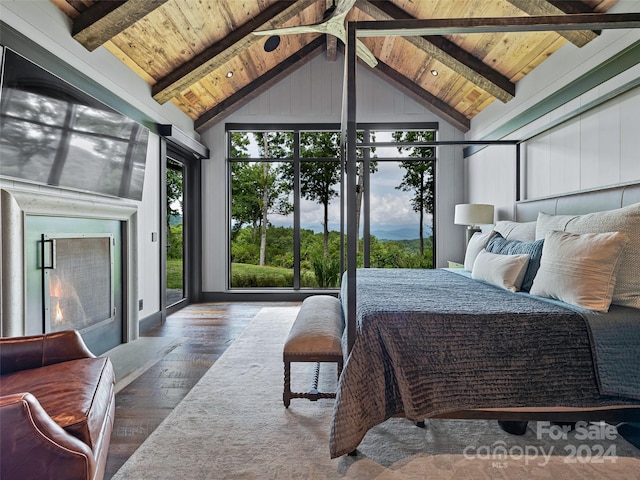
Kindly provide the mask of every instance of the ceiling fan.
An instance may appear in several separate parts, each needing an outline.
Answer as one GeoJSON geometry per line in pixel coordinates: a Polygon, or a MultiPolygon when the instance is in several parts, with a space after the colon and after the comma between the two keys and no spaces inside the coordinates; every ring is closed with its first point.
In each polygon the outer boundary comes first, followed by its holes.
{"type": "MultiPolygon", "coordinates": [[[[324,14],[322,22],[310,25],[306,25],[280,28],[253,32],[256,35],[267,35],[271,36],[295,34],[306,33],[317,33],[328,34],[337,37],[346,45],[346,35],[345,20],[346,16],[355,4],[357,0],[337,0],[337,6],[335,0],[332,5],[324,14]]],[[[373,68],[379,63],[375,57],[362,41],[356,39],[356,54],[368,65],[373,68]]],[[[278,42],[275,42],[276,47],[278,42]]]]}

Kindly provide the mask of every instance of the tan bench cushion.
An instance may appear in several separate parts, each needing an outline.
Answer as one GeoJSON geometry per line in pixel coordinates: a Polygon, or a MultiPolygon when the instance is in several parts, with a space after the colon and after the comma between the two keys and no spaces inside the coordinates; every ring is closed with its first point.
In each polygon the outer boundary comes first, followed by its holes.
{"type": "Polygon", "coordinates": [[[343,320],[341,304],[337,298],[327,295],[317,295],[305,299],[291,329],[284,347],[284,354],[330,354],[341,355],[341,338],[343,330],[343,320]]]}

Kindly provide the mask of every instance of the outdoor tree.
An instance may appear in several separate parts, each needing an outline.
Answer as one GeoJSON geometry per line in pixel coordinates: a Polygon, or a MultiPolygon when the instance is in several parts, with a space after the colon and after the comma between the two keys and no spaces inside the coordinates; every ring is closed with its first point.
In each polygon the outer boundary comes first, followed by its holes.
{"type": "MultiPolygon", "coordinates": [[[[266,236],[269,223],[269,215],[275,213],[286,215],[291,211],[291,206],[288,200],[290,190],[284,169],[276,162],[268,161],[273,159],[290,157],[292,142],[292,135],[288,133],[261,132],[252,134],[260,156],[266,161],[259,162],[235,161],[231,163],[232,189],[231,214],[233,222],[232,233],[235,237],[245,225],[251,225],[254,241],[260,232],[260,254],[258,263],[264,267],[266,261],[266,236]]],[[[249,158],[250,141],[249,134],[242,132],[233,132],[231,136],[230,157],[236,159],[249,158]]]]}
{"type": "MultiPolygon", "coordinates": [[[[248,224],[252,226],[254,239],[257,232],[260,216],[260,203],[253,188],[259,183],[258,165],[247,162],[233,162],[231,165],[232,188],[231,203],[231,214],[233,222],[232,231],[232,236],[236,236],[243,226],[248,224]]],[[[231,132],[230,155],[231,158],[249,158],[249,146],[250,142],[248,133],[242,132],[231,132]]]]}
{"type": "Polygon", "coordinates": [[[233,158],[249,158],[249,146],[250,142],[249,138],[248,133],[244,132],[231,132],[230,157],[233,158]]]}
{"type": "MultiPolygon", "coordinates": [[[[341,170],[339,161],[318,161],[301,162],[300,169],[301,195],[308,200],[315,202],[323,206],[323,251],[325,259],[329,256],[328,239],[329,239],[328,216],[329,206],[332,199],[338,197],[339,192],[336,188],[340,181],[341,170]]],[[[301,150],[301,157],[319,159],[324,158],[339,159],[339,132],[302,132],[300,136],[301,150]]]]}
{"type": "MultiPolygon", "coordinates": [[[[418,213],[420,218],[419,222],[420,256],[424,256],[424,214],[433,214],[434,196],[434,178],[433,173],[434,163],[432,159],[434,155],[434,149],[430,146],[408,146],[398,148],[399,153],[407,152],[411,160],[400,161],[400,167],[405,171],[401,183],[395,188],[400,190],[413,193],[411,204],[413,210],[418,213]]],[[[394,141],[411,142],[431,141],[435,140],[434,131],[407,131],[403,132],[393,132],[394,141]]]]}
{"type": "Polygon", "coordinates": [[[235,235],[246,225],[251,225],[253,233],[254,241],[257,234],[260,223],[262,213],[261,204],[261,198],[258,194],[263,175],[262,165],[254,162],[234,162],[231,169],[232,179],[232,191],[231,212],[233,223],[232,231],[235,235]]]}
{"type": "MultiPolygon", "coordinates": [[[[262,161],[262,174],[253,190],[259,199],[260,213],[260,230],[261,236],[259,265],[264,267],[265,261],[268,220],[268,214],[275,213],[286,215],[291,212],[292,206],[289,201],[290,183],[283,168],[268,161],[262,161]]],[[[293,135],[289,132],[262,132],[255,135],[261,155],[265,160],[291,157],[293,141],[293,135]]]]}
{"type": "Polygon", "coordinates": [[[174,242],[173,233],[171,227],[171,219],[182,216],[183,208],[183,171],[181,165],[168,159],[166,171],[166,194],[167,230],[167,255],[172,258],[182,254],[182,252],[174,252],[175,243],[181,244],[181,242],[174,242]]]}

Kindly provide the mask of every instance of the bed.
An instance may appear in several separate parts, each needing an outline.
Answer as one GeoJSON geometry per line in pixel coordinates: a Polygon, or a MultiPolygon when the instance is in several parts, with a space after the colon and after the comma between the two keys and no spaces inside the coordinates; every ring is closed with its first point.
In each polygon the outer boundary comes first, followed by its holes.
{"type": "MultiPolygon", "coordinates": [[[[369,429],[391,417],[402,415],[415,422],[434,417],[569,421],[583,420],[640,421],[640,251],[640,183],[607,189],[517,204],[515,222],[502,222],[495,226],[512,245],[526,240],[513,240],[526,231],[542,238],[542,259],[530,292],[513,292],[488,281],[479,280],[466,269],[411,270],[363,269],[356,271],[356,318],[346,318],[355,328],[345,328],[344,348],[347,353],[337,393],[330,434],[330,454],[334,458],[354,451],[369,429]],[[613,271],[621,281],[611,288],[607,307],[583,308],[582,297],[576,304],[549,297],[541,280],[547,274],[557,238],[563,246],[566,238],[580,242],[605,241],[618,246],[611,251],[613,271]],[[612,227],[624,232],[629,225],[627,238],[605,239],[612,227]],[[347,338],[350,330],[356,338],[347,338]],[[610,210],[602,214],[589,213],[610,210]]],[[[515,255],[487,258],[514,263],[515,255]]],[[[348,290],[343,282],[343,303],[348,290]]]]}

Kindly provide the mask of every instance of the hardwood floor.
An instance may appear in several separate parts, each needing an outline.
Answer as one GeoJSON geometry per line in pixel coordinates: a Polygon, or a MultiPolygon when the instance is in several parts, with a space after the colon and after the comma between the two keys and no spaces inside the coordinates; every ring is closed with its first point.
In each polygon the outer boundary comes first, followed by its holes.
{"type": "Polygon", "coordinates": [[[124,463],[176,406],[264,306],[285,306],[298,304],[285,302],[271,303],[212,303],[191,305],[169,316],[166,322],[146,332],[143,336],[176,338],[181,340],[174,348],[136,379],[116,394],[116,411],[113,431],[106,465],[105,480],[110,479],[124,463]]]}

